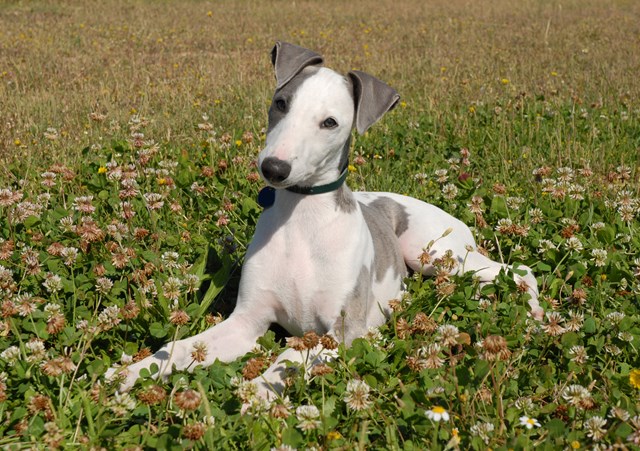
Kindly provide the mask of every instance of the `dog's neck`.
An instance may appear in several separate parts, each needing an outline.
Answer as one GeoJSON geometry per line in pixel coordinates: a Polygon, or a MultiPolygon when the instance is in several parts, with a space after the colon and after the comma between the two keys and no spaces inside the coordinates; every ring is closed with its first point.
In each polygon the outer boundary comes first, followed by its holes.
{"type": "Polygon", "coordinates": [[[291,192],[304,195],[314,195],[327,193],[338,190],[342,186],[345,181],[348,174],[348,168],[344,168],[338,179],[333,182],[325,184],[306,187],[307,186],[302,186],[296,185],[286,188],[285,189],[291,192]]]}
{"type": "Polygon", "coordinates": [[[332,191],[317,194],[313,195],[301,194],[285,189],[274,190],[273,207],[268,209],[278,211],[278,214],[284,217],[296,216],[300,214],[304,216],[311,214],[328,217],[332,217],[332,212],[340,214],[349,213],[355,209],[356,201],[352,192],[345,182],[340,187],[332,191]]]}

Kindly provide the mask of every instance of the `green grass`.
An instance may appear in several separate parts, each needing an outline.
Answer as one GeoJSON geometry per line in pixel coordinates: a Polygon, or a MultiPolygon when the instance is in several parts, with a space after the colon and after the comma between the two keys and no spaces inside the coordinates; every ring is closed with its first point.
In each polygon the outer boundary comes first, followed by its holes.
{"type": "Polygon", "coordinates": [[[244,2],[105,2],[83,7],[74,2],[17,2],[0,5],[0,341],[0,446],[7,448],[138,448],[267,449],[275,447],[338,449],[510,449],[638,446],[640,425],[639,299],[640,294],[638,149],[640,145],[638,4],[621,0],[605,4],[596,1],[471,3],[458,1],[414,2],[244,2]],[[479,243],[494,259],[531,265],[537,276],[547,317],[541,324],[527,318],[526,300],[507,274],[482,289],[468,275],[447,280],[408,278],[409,294],[380,332],[342,349],[329,374],[291,380],[286,403],[272,411],[257,403],[242,415],[242,375],[281,350],[283,345],[272,331],[260,340],[260,349],[238,361],[174,375],[166,384],[145,380],[123,398],[103,380],[104,371],[124,355],[140,357],[171,339],[200,332],[232,309],[244,253],[261,209],[254,202],[261,185],[252,162],[261,147],[273,80],[268,53],[275,39],[286,39],[322,52],[329,66],[345,71],[356,68],[375,74],[399,90],[403,103],[366,134],[355,138],[349,185],[354,189],[396,191],[434,203],[472,226],[479,243]],[[351,380],[363,380],[369,388],[367,407],[356,411],[344,400],[351,380]],[[295,409],[312,404],[320,411],[317,428],[304,430],[295,409]],[[191,389],[201,394],[195,409],[186,409],[180,393],[191,389]],[[439,406],[448,413],[448,421],[434,422],[425,412],[439,406]],[[176,308],[190,315],[186,325],[174,325],[170,319],[176,308]],[[122,178],[135,178],[138,192],[128,197],[122,178]],[[170,299],[176,277],[181,283],[177,307],[170,299]],[[525,415],[541,424],[528,429],[519,420],[525,415]],[[160,194],[163,205],[151,209],[152,193],[160,194]],[[460,160],[463,149],[470,151],[469,166],[460,160]]]}

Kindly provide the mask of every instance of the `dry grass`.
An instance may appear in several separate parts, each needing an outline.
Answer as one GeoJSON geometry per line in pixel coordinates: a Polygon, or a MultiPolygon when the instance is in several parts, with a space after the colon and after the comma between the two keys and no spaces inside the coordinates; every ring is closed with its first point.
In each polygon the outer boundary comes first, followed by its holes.
{"type": "MultiPolygon", "coordinates": [[[[125,136],[119,129],[134,112],[152,119],[156,138],[183,146],[194,140],[193,125],[207,112],[222,131],[260,130],[265,122],[265,107],[273,81],[267,52],[277,38],[287,40],[321,51],[330,65],[344,71],[354,67],[373,72],[399,89],[414,114],[430,113],[437,120],[457,120],[456,114],[475,104],[505,104],[524,92],[530,97],[544,96],[552,102],[581,105],[599,104],[610,113],[640,97],[639,65],[640,3],[629,1],[582,1],[468,2],[460,0],[347,2],[331,1],[261,2],[255,1],[195,2],[108,1],[102,2],[22,2],[0,5],[0,156],[38,162],[61,158],[74,159],[77,150],[105,139],[125,136]],[[54,143],[42,139],[48,127],[56,128],[60,138],[54,143]],[[89,120],[91,112],[107,115],[100,124],[89,120]]],[[[466,133],[467,121],[461,121],[458,132],[466,133]]]]}

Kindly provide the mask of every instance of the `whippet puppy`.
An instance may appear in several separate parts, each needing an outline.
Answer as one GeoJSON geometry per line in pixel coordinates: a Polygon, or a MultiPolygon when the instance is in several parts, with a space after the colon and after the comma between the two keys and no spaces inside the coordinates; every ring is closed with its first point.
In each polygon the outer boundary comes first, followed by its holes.
{"type": "MultiPolygon", "coordinates": [[[[465,224],[434,206],[413,198],[391,193],[352,192],[344,182],[347,174],[352,128],[362,134],[398,102],[399,96],[396,91],[372,76],[358,71],[349,72],[346,77],[324,67],[322,55],[289,43],[277,42],[271,54],[276,80],[276,90],[269,110],[266,143],[258,158],[259,172],[269,188],[260,194],[260,202],[264,207],[245,257],[236,306],[229,318],[197,335],[167,344],[153,355],[123,369],[111,369],[125,377],[120,389],[130,389],[143,369],[157,363],[160,377],[166,377],[174,369],[194,368],[192,352],[196,343],[206,343],[206,359],[198,364],[206,366],[217,360],[232,361],[252,350],[272,323],[278,323],[294,336],[310,331],[331,335],[347,345],[373,327],[383,325],[390,313],[389,301],[401,298],[407,269],[429,275],[435,272],[431,262],[449,253],[457,262],[451,273],[472,271],[481,282],[489,282],[509,266],[495,262],[478,252],[472,233],[465,224]],[[429,258],[420,258],[428,245],[429,258]]],[[[302,362],[301,352],[289,348],[283,352],[266,372],[255,380],[262,395],[270,397],[283,389],[285,362],[302,362]]],[[[536,279],[527,266],[518,266],[521,275],[513,275],[528,290],[532,317],[541,319],[543,312],[539,305],[536,279]]]]}

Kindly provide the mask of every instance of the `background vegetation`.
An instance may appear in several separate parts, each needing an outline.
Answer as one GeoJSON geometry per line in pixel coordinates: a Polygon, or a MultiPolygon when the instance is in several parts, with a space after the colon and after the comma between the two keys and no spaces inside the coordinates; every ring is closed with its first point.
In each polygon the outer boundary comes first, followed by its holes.
{"type": "Polygon", "coordinates": [[[640,4],[632,1],[385,1],[58,2],[38,1],[0,3],[0,444],[12,448],[272,448],[532,448],[632,447],[640,445],[640,363],[638,358],[639,228],[640,80],[640,4]],[[279,38],[322,52],[330,68],[366,70],[398,89],[403,102],[366,135],[355,139],[349,185],[354,189],[397,191],[433,202],[472,225],[483,250],[506,262],[523,261],[536,271],[547,316],[541,324],[527,319],[524,297],[506,275],[493,286],[478,288],[470,276],[408,281],[409,293],[387,326],[341,353],[341,358],[309,381],[293,377],[287,400],[271,408],[254,401],[242,378],[266,363],[283,344],[270,332],[253,354],[237,362],[175,375],[166,384],[145,380],[132,394],[120,395],[102,377],[109,365],[140,358],[167,340],[203,330],[232,308],[242,257],[260,210],[254,200],[261,184],[253,162],[262,145],[273,81],[268,51],[279,38]]]}

